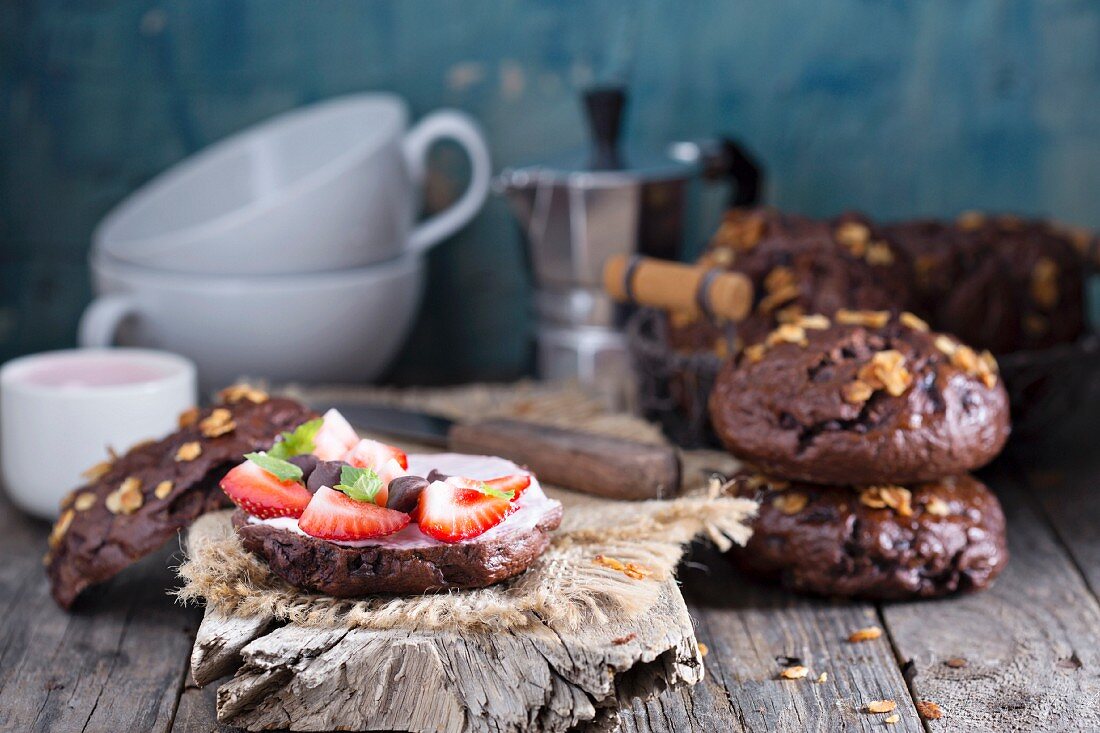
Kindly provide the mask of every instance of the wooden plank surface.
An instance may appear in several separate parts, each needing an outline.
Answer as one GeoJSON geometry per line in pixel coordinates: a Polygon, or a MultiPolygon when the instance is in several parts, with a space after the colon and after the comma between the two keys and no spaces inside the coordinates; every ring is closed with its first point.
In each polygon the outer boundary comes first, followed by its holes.
{"type": "Polygon", "coordinates": [[[885,715],[864,713],[863,707],[872,700],[894,699],[901,720],[890,728],[895,731],[922,731],[903,677],[886,638],[855,644],[846,641],[853,630],[881,623],[875,609],[871,604],[841,603],[799,597],[741,576],[713,548],[698,548],[681,572],[684,591],[701,640],[709,649],[705,682],[689,690],[663,696],[647,704],[635,704],[621,716],[626,731],[732,730],[737,731],[881,731],[885,715]],[[805,680],[779,680],[779,671],[790,662],[811,668],[805,680]],[[824,683],[814,681],[822,671],[828,676],[824,683]]]}
{"type": "MultiPolygon", "coordinates": [[[[1100,607],[1094,594],[1100,572],[1100,505],[1089,496],[1100,481],[1100,460],[1088,465],[1041,473],[1007,465],[987,479],[1003,498],[1009,518],[1012,559],[1004,577],[987,593],[939,601],[875,607],[802,599],[742,578],[710,550],[697,550],[683,573],[683,585],[698,637],[708,647],[706,679],[690,690],[670,690],[647,703],[626,699],[619,717],[626,732],[809,730],[918,730],[912,699],[931,699],[944,707],[945,718],[928,723],[928,730],[1100,730],[1100,607]],[[800,657],[815,672],[828,672],[827,683],[775,680],[783,655],[800,657]],[[857,710],[868,699],[895,698],[903,720],[893,727],[857,710]],[[843,640],[854,627],[881,622],[888,635],[877,642],[851,646],[843,640]],[[947,666],[952,659],[966,659],[966,667],[947,666]],[[909,674],[911,691],[904,688],[902,668],[909,674]]],[[[170,549],[139,564],[114,582],[83,599],[74,615],[63,614],[50,602],[40,563],[47,526],[22,516],[0,498],[0,731],[74,730],[232,731],[213,720],[218,682],[199,689],[184,678],[199,612],[177,607],[162,592],[175,582],[165,566],[170,549]]]]}
{"type": "Polygon", "coordinates": [[[168,567],[172,547],[146,559],[114,581],[90,593],[78,603],[72,615],[58,609],[50,597],[41,562],[48,525],[22,517],[6,500],[0,500],[0,604],[4,621],[0,627],[0,730],[39,731],[169,731],[187,666],[186,660],[198,620],[197,611],[177,607],[164,591],[177,582],[168,567]]]}
{"type": "MultiPolygon", "coordinates": [[[[928,722],[931,731],[1032,731],[1037,730],[1100,731],[1100,605],[1037,509],[1037,499],[1020,478],[1001,471],[987,478],[1004,502],[1009,524],[1010,563],[995,585],[984,593],[940,601],[889,605],[882,611],[902,662],[911,662],[911,684],[915,698],[935,701],[944,710],[944,718],[928,722]]],[[[1081,522],[1100,522],[1100,513],[1082,505],[1081,522]]]]}

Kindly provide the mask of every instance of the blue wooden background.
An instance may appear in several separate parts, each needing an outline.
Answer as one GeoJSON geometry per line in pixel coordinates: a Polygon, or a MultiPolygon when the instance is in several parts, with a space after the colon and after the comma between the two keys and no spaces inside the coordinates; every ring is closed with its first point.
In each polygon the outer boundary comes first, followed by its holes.
{"type": "MultiPolygon", "coordinates": [[[[634,91],[626,126],[633,141],[655,145],[680,137],[730,131],[751,144],[770,169],[768,197],[778,205],[818,215],[855,207],[883,217],[952,213],[971,206],[1049,214],[1080,224],[1100,226],[1100,3],[1083,0],[867,0],[791,1],[391,0],[205,0],[178,1],[3,0],[0,14],[0,357],[72,344],[78,316],[90,296],[84,260],[92,226],[111,206],[160,170],[217,139],[283,110],[341,93],[371,89],[395,90],[406,96],[418,115],[440,106],[460,107],[478,118],[488,132],[497,167],[538,159],[584,143],[575,94],[590,81],[625,80],[634,91]]],[[[403,382],[511,377],[529,369],[530,304],[517,235],[502,202],[493,200],[473,225],[431,255],[429,296],[415,334],[400,360],[403,382]]]]}

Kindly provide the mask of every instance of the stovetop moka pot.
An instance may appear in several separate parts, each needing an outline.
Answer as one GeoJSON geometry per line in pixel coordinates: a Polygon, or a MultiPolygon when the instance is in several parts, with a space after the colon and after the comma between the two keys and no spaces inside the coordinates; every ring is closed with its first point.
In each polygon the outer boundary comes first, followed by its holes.
{"type": "Polygon", "coordinates": [[[583,98],[593,142],[589,151],[549,163],[506,169],[494,180],[495,189],[506,196],[523,232],[536,289],[536,309],[542,322],[566,326],[620,326],[623,315],[602,292],[600,280],[603,263],[614,254],[637,254],[675,261],[683,255],[691,184],[696,180],[731,183],[730,205],[751,205],[759,200],[763,173],[748,152],[729,139],[671,143],[664,152],[640,152],[620,145],[621,125],[627,94],[621,86],[588,89],[583,98]]]}

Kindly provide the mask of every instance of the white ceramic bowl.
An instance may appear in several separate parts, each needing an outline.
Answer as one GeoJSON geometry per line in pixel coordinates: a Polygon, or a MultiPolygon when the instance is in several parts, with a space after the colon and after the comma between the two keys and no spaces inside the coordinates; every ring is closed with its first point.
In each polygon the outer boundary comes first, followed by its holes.
{"type": "Polygon", "coordinates": [[[195,404],[196,381],[194,364],[176,355],[141,349],[82,349],[40,353],[8,361],[0,371],[0,455],[4,484],[13,501],[24,510],[42,518],[56,518],[61,497],[82,482],[80,473],[106,458],[108,445],[121,452],[141,440],[160,437],[176,428],[179,413],[195,404]]]}
{"type": "Polygon", "coordinates": [[[374,266],[324,273],[251,277],[195,275],[143,268],[98,254],[91,262],[96,298],[82,316],[79,335],[81,346],[133,345],[164,349],[187,356],[197,364],[201,388],[208,390],[226,385],[241,376],[268,378],[277,381],[365,383],[380,375],[403,344],[415,318],[423,287],[423,258],[412,253],[374,266]]]}
{"type": "Polygon", "coordinates": [[[443,110],[428,115],[409,131],[406,102],[393,94],[375,93],[344,96],[285,113],[232,136],[175,165],[131,195],[105,217],[92,237],[95,251],[133,264],[176,271],[224,275],[284,274],[364,266],[396,257],[404,251],[421,252],[456,231],[475,215],[484,202],[490,183],[490,158],[477,124],[459,112],[443,110]],[[452,139],[465,149],[472,166],[468,189],[452,206],[413,228],[429,147],[439,139],[452,139]]]}

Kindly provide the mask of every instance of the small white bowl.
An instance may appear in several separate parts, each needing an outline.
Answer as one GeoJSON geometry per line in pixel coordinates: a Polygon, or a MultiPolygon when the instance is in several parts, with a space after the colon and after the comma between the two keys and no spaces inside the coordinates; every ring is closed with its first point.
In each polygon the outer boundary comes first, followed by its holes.
{"type": "Polygon", "coordinates": [[[421,252],[458,230],[480,210],[489,188],[491,165],[487,147],[476,123],[462,113],[446,110],[433,112],[408,131],[408,109],[403,99],[388,93],[348,95],[284,113],[223,140],[170,168],[124,200],[101,221],[92,238],[96,252],[142,266],[192,273],[254,275],[281,274],[360,267],[394,258],[404,252],[421,252]],[[413,228],[429,147],[440,139],[454,139],[466,152],[472,165],[468,189],[453,205],[413,228]]]}
{"type": "Polygon", "coordinates": [[[108,446],[121,452],[139,441],[163,436],[176,428],[179,413],[196,403],[196,370],[190,361],[174,354],[142,349],[82,349],[41,353],[11,360],[0,368],[0,462],[5,486],[14,503],[33,515],[49,519],[57,516],[59,502],[67,492],[84,482],[80,473],[106,458],[108,446]]]}

